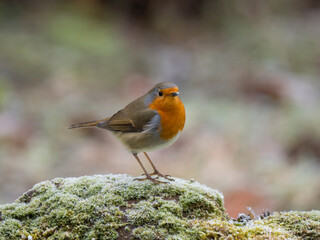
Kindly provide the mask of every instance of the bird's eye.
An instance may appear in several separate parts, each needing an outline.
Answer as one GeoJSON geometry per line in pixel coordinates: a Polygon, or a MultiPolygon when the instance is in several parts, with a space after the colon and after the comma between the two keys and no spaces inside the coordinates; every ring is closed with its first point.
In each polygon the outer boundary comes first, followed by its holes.
{"type": "Polygon", "coordinates": [[[159,91],[158,94],[159,96],[163,96],[163,92],[161,91],[159,91]]]}

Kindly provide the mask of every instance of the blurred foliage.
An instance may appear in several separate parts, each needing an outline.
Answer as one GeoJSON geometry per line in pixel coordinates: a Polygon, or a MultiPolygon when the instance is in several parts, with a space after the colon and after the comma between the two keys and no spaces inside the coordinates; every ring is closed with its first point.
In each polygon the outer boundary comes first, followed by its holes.
{"type": "Polygon", "coordinates": [[[226,206],[233,217],[249,205],[255,208],[268,208],[272,210],[308,210],[319,207],[320,187],[320,131],[319,126],[320,76],[320,2],[313,0],[228,1],[218,0],[180,0],[166,1],[144,0],[80,0],[74,1],[6,0],[0,2],[0,132],[0,202],[11,201],[39,181],[55,177],[78,176],[88,174],[123,173],[140,174],[140,170],[135,161],[110,134],[97,130],[67,131],[65,127],[74,122],[94,119],[110,115],[133,99],[147,91],[156,81],[173,81],[179,83],[181,95],[187,110],[187,124],[184,132],[174,146],[150,154],[162,171],[182,178],[194,178],[225,193],[226,206]]]}

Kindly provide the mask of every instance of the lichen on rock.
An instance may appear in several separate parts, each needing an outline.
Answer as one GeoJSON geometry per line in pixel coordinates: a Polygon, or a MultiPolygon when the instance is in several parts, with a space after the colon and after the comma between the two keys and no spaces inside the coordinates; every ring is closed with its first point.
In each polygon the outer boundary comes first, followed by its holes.
{"type": "Polygon", "coordinates": [[[209,188],[194,181],[189,181],[176,178],[173,182],[166,184],[155,184],[149,181],[134,181],[134,177],[126,175],[97,175],[74,178],[58,178],[40,183],[24,194],[15,202],[11,204],[0,205],[0,240],[9,239],[90,239],[143,239],[147,240],[158,239],[180,239],[184,240],[219,239],[269,239],[311,239],[320,238],[320,211],[302,212],[275,213],[263,219],[257,219],[239,223],[228,218],[223,205],[223,195],[216,190],[209,188]]]}

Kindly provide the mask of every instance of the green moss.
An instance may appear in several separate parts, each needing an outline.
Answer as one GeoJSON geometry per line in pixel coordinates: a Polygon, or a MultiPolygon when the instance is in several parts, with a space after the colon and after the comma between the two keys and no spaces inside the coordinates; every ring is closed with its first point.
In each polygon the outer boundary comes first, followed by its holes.
{"type": "Polygon", "coordinates": [[[120,236],[129,234],[141,239],[150,239],[155,238],[184,233],[185,228],[189,228],[188,216],[183,217],[185,210],[189,207],[194,209],[194,201],[189,203],[185,199],[189,197],[202,199],[195,202],[207,202],[198,208],[206,210],[211,217],[223,216],[222,195],[216,191],[199,184],[177,179],[173,183],[155,185],[148,181],[141,182],[133,180],[133,177],[124,175],[110,175],[108,176],[89,176],[78,178],[59,178],[37,184],[14,203],[6,205],[0,207],[2,219],[0,225],[1,237],[13,239],[26,238],[29,234],[35,239],[116,239],[120,236]],[[220,204],[212,203],[217,208],[208,208],[209,202],[215,199],[219,199],[220,204]]]}
{"type": "Polygon", "coordinates": [[[198,183],[177,179],[172,183],[155,185],[149,181],[140,182],[128,175],[108,175],[106,176],[88,176],[77,178],[59,178],[37,184],[14,203],[0,206],[0,239],[27,239],[31,235],[33,240],[42,239],[146,239],[188,239],[192,240],[225,238],[234,239],[315,239],[320,238],[320,211],[302,212],[276,213],[262,220],[250,220],[246,222],[239,223],[229,220],[224,211],[222,194],[198,183]]]}
{"type": "Polygon", "coordinates": [[[13,219],[9,219],[7,220],[2,220],[0,230],[0,238],[1,240],[10,239],[19,239],[20,237],[19,231],[21,230],[22,226],[19,220],[13,219]]]}
{"type": "Polygon", "coordinates": [[[266,220],[266,224],[274,225],[278,225],[302,239],[320,239],[320,211],[300,212],[294,211],[289,212],[275,213],[266,220]]]}
{"type": "Polygon", "coordinates": [[[204,220],[194,222],[195,225],[202,229],[203,233],[202,239],[209,239],[226,238],[231,236],[235,239],[277,239],[281,240],[292,239],[320,239],[320,211],[311,211],[309,212],[276,212],[270,216],[263,219],[251,220],[242,225],[236,224],[232,221],[215,220],[203,221],[204,220]]]}

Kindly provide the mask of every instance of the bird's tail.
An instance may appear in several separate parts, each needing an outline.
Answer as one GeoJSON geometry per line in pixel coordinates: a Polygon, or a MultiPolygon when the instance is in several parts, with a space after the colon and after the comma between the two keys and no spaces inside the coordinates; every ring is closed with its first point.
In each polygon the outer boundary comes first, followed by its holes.
{"type": "Polygon", "coordinates": [[[99,121],[93,121],[83,122],[72,124],[72,125],[68,127],[68,129],[79,128],[85,128],[94,127],[102,120],[97,120],[99,121]]]}

